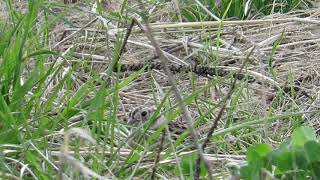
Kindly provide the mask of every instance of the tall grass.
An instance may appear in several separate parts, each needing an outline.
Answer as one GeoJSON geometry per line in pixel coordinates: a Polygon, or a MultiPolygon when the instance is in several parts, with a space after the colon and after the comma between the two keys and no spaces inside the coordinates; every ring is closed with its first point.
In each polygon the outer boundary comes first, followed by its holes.
{"type": "MultiPolygon", "coordinates": [[[[189,131],[185,132],[174,141],[168,141],[163,153],[158,143],[162,132],[167,130],[166,123],[153,132],[150,128],[159,116],[165,116],[167,125],[181,115],[181,111],[172,100],[171,92],[166,90],[154,80],[152,86],[156,110],[145,125],[138,127],[130,127],[118,119],[118,112],[121,105],[120,99],[120,91],[130,85],[134,80],[143,77],[146,67],[123,78],[119,72],[114,72],[113,65],[119,64],[119,58],[124,37],[122,32],[118,33],[112,43],[110,64],[102,73],[95,70],[89,60],[84,58],[76,62],[71,61],[75,49],[72,45],[66,48],[55,48],[51,41],[50,32],[55,23],[63,21],[67,24],[72,24],[62,16],[68,13],[61,12],[58,16],[52,9],[56,7],[65,8],[69,11],[81,11],[81,9],[66,7],[60,3],[44,1],[28,1],[26,13],[20,12],[10,0],[6,0],[0,5],[5,4],[8,14],[7,21],[0,21],[0,178],[9,179],[88,179],[93,177],[97,179],[111,178],[116,179],[123,179],[151,177],[152,169],[156,169],[156,178],[193,177],[195,162],[199,155],[193,152],[192,145],[184,142],[188,139],[189,131]],[[164,162],[154,165],[155,157],[160,154],[164,162]],[[80,82],[81,77],[86,80],[80,82]]],[[[211,93],[212,89],[221,94],[225,93],[223,87],[229,86],[234,79],[232,75],[210,79],[203,87],[197,87],[197,78],[190,74],[192,81],[190,85],[192,92],[180,100],[188,106],[196,105],[196,110],[199,115],[196,119],[194,127],[201,125],[207,126],[221,107],[225,107],[226,120],[220,123],[222,128],[215,130],[210,139],[212,143],[206,150],[209,155],[221,152],[234,152],[241,155],[250,144],[264,141],[265,137],[261,136],[261,126],[265,125],[267,130],[272,122],[282,119],[295,121],[296,126],[302,119],[302,112],[294,113],[294,102],[292,102],[292,109],[288,109],[288,113],[277,115],[273,111],[284,103],[284,92],[279,89],[268,113],[262,115],[256,112],[256,107],[241,110],[237,109],[241,100],[250,97],[250,93],[246,90],[247,79],[238,82],[234,88],[233,94],[225,101],[212,101],[211,93]],[[234,144],[226,141],[226,135],[240,139],[234,144]],[[233,116],[236,112],[242,118],[240,122],[233,116]]],[[[221,16],[245,18],[244,11],[244,1],[222,1],[220,5],[214,4],[210,1],[200,1],[218,15],[221,16]]],[[[298,1],[289,2],[284,6],[278,6],[266,1],[253,1],[250,7],[254,14],[260,12],[266,14],[277,11],[288,11],[299,5],[298,1]]],[[[201,21],[209,18],[201,8],[190,1],[185,1],[181,4],[183,17],[190,21],[201,21]]],[[[120,27],[129,17],[123,9],[112,18],[117,20],[120,27]]],[[[205,178],[208,174],[201,162],[200,175],[205,178]]],[[[206,63],[211,65],[215,63],[213,59],[208,58],[206,63]]],[[[216,57],[210,49],[206,57],[216,57]]],[[[198,143],[204,142],[203,137],[198,143]]],[[[217,39],[216,47],[220,45],[217,39]]],[[[275,133],[274,138],[280,138],[275,133]]],[[[275,51],[278,44],[274,44],[275,51]]]]}
{"type": "MultiPolygon", "coordinates": [[[[118,91],[129,83],[141,73],[141,71],[134,74],[122,82],[117,81],[114,86],[109,87],[96,75],[78,87],[73,79],[75,69],[69,65],[63,54],[48,50],[48,32],[51,23],[45,17],[43,23],[38,24],[38,20],[42,14],[47,15],[51,13],[45,7],[44,1],[28,1],[27,14],[21,14],[9,0],[5,2],[10,15],[7,22],[1,22],[0,31],[1,36],[0,41],[0,114],[1,122],[0,126],[1,170],[3,177],[31,177],[35,179],[50,179],[58,174],[59,170],[57,163],[57,155],[53,156],[52,150],[59,152],[59,146],[61,146],[62,134],[70,129],[70,118],[80,115],[83,121],[75,127],[87,126],[89,121],[93,124],[92,130],[97,132],[96,139],[106,139],[101,143],[110,144],[111,155],[114,151],[115,133],[118,91]],[[98,90],[92,89],[97,82],[103,85],[98,90]],[[88,100],[88,94],[96,92],[94,99],[88,100]],[[105,117],[105,111],[112,111],[109,117],[105,117]],[[108,124],[103,123],[107,119],[108,124]]],[[[93,170],[102,171],[99,162],[95,161],[92,165],[93,170]]],[[[73,145],[78,153],[81,148],[81,143],[78,139],[73,145]]],[[[122,43],[119,38],[118,44],[122,43]]]]}
{"type": "MultiPolygon", "coordinates": [[[[201,0],[200,2],[210,11],[217,16],[221,18],[226,14],[225,18],[235,19],[233,18],[244,19],[254,17],[257,15],[263,16],[264,15],[268,15],[274,13],[285,13],[297,9],[312,7],[313,5],[311,1],[291,0],[290,1],[286,0],[276,0],[272,1],[264,0],[221,0],[217,1],[207,0],[201,0]]],[[[182,15],[186,21],[196,21],[213,20],[211,16],[208,16],[206,12],[196,3],[190,0],[181,2],[182,8],[182,15]]]]}

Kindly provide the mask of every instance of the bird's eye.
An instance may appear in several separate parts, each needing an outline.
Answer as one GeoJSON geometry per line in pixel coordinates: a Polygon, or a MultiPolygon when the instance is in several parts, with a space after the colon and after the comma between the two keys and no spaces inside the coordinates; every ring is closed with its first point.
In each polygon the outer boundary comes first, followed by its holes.
{"type": "Polygon", "coordinates": [[[148,112],[146,111],[142,111],[141,114],[142,117],[144,117],[148,115],[148,112]]]}

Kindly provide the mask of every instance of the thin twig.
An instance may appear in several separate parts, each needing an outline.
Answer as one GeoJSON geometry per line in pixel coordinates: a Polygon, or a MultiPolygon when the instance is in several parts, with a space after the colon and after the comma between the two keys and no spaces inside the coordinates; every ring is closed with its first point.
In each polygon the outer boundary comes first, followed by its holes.
{"type": "Polygon", "coordinates": [[[132,31],[132,29],[135,23],[135,22],[132,18],[131,23],[128,28],[127,31],[127,32],[124,39],[121,47],[120,52],[116,60],[116,66],[118,62],[125,49],[127,43],[130,35],[132,31]]]}
{"type": "Polygon", "coordinates": [[[199,0],[195,0],[196,3],[205,11],[214,19],[217,21],[221,21],[221,19],[215,15],[204,6],[199,0]]]}
{"type": "Polygon", "coordinates": [[[155,179],[155,176],[158,164],[159,164],[160,160],[161,153],[163,149],[164,145],[165,138],[166,134],[166,131],[163,131],[162,134],[161,143],[160,141],[158,152],[157,152],[153,168],[152,172],[151,177],[152,180],[155,179]]]}
{"type": "MultiPolygon", "coordinates": [[[[112,77],[110,76],[114,69],[116,69],[118,67],[118,63],[124,51],[129,37],[132,31],[133,26],[135,21],[132,19],[131,23],[127,29],[127,32],[122,43],[119,53],[115,58],[116,59],[112,60],[111,65],[109,65],[106,71],[107,75],[110,75],[106,77],[108,77],[108,78],[112,77]]],[[[105,80],[107,83],[109,79],[106,79],[108,80],[105,80]]]]}
{"type": "MultiPolygon", "coordinates": [[[[197,150],[199,156],[203,161],[207,170],[208,174],[208,177],[210,180],[213,179],[212,176],[210,164],[207,162],[205,158],[201,147],[198,143],[198,137],[195,130],[192,125],[192,118],[190,114],[190,113],[186,107],[186,105],[183,101],[183,99],[178,89],[177,84],[171,71],[168,65],[169,60],[168,59],[164,54],[161,49],[158,43],[155,39],[152,31],[149,25],[147,16],[141,15],[145,23],[145,26],[146,34],[151,43],[155,48],[155,50],[161,61],[163,65],[164,71],[166,73],[168,80],[169,84],[170,84],[175,96],[176,101],[180,107],[183,113],[183,118],[187,125],[190,132],[190,134],[194,140],[194,144],[197,150]]],[[[140,2],[140,8],[146,12],[143,5],[141,1],[140,2]]]]}
{"type": "Polygon", "coordinates": [[[127,27],[127,32],[123,40],[120,51],[117,57],[116,58],[113,66],[108,66],[111,68],[116,68],[120,59],[120,58],[122,55],[124,51],[130,35],[132,31],[132,29],[135,23],[135,22],[132,18],[132,20],[128,28],[127,27]]]}
{"type": "MultiPolygon", "coordinates": [[[[202,150],[204,150],[209,142],[210,142],[210,138],[217,127],[217,125],[219,121],[222,117],[224,111],[226,107],[226,101],[230,98],[233,93],[236,86],[237,78],[234,78],[234,79],[231,85],[230,89],[227,94],[226,97],[221,101],[223,101],[222,105],[223,104],[218,114],[214,120],[212,125],[208,132],[206,137],[202,145],[202,150]]],[[[199,179],[200,173],[200,164],[201,160],[199,157],[196,162],[195,170],[194,179],[199,179]]],[[[237,75],[240,75],[254,49],[253,47],[252,49],[249,53],[246,59],[243,63],[242,65],[237,73],[237,75]]]]}
{"type": "Polygon", "coordinates": [[[99,18],[95,18],[89,22],[82,27],[78,30],[74,32],[62,40],[58,42],[58,43],[53,46],[53,48],[56,48],[57,47],[66,41],[70,39],[78,33],[83,30],[87,27],[89,26],[97,20],[99,18]]]}

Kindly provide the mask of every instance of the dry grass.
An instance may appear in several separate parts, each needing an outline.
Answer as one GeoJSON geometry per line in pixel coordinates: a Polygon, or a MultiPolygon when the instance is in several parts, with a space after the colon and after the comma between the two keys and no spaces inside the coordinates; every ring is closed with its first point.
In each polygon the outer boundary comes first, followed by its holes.
{"type": "MultiPolygon", "coordinates": [[[[175,10],[170,2],[159,6],[148,5],[151,24],[156,39],[172,65],[190,65],[199,64],[232,73],[238,71],[250,51],[254,48],[242,74],[249,77],[238,81],[234,93],[226,103],[226,110],[220,120],[209,145],[204,154],[214,167],[215,178],[225,176],[225,163],[243,161],[246,148],[255,143],[266,142],[276,145],[288,137],[293,127],[300,123],[309,124],[317,129],[319,116],[319,80],[320,28],[320,11],[315,9],[293,12],[286,14],[276,14],[260,18],[259,21],[249,20],[244,22],[232,21],[219,24],[186,25],[174,21],[175,10]]],[[[101,16],[92,10],[94,4],[86,2],[57,6],[53,6],[49,1],[46,5],[54,14],[61,15],[60,19],[51,14],[48,18],[55,20],[50,28],[48,49],[61,53],[66,59],[59,59],[56,65],[63,63],[60,75],[50,82],[43,96],[43,102],[51,94],[67,72],[71,72],[72,88],[65,86],[59,93],[62,98],[64,92],[73,93],[89,80],[95,78],[110,79],[106,71],[111,62],[117,38],[123,36],[132,16],[139,18],[137,4],[133,1],[129,1],[127,10],[129,20],[127,21],[111,14],[110,9],[104,9],[101,16]]],[[[90,168],[95,157],[108,165],[101,172],[101,176],[115,178],[120,175],[115,173],[119,170],[119,166],[125,165],[133,146],[126,142],[136,130],[126,125],[129,112],[138,106],[158,106],[170,90],[167,75],[160,69],[148,69],[128,85],[119,90],[117,117],[113,145],[104,144],[106,140],[96,144],[94,148],[82,142],[78,150],[69,149],[67,161],[71,164],[84,163],[90,168]],[[116,156],[112,163],[108,164],[110,156],[116,156]],[[80,161],[75,163],[75,159],[69,155],[76,155],[80,161]],[[114,155],[115,147],[119,152],[114,155]]],[[[173,75],[177,81],[177,85],[183,98],[200,93],[188,103],[188,108],[195,117],[204,117],[199,129],[202,142],[220,108],[219,103],[228,93],[232,78],[229,74],[223,77],[211,76],[189,72],[177,73],[173,75]]],[[[136,26],[128,41],[120,63],[125,65],[160,62],[145,33],[136,26]]],[[[153,168],[154,150],[151,145],[140,152],[140,159],[132,165],[132,177],[141,169],[147,170],[153,168]]],[[[159,165],[173,165],[184,154],[194,152],[187,143],[182,143],[166,157],[162,159],[169,150],[164,150],[161,154],[159,165]]],[[[56,156],[61,155],[59,148],[61,144],[63,128],[48,135],[48,139],[58,142],[47,149],[50,153],[49,161],[55,164],[56,156]]],[[[68,120],[68,127],[83,127],[86,117],[87,109],[83,109],[68,120]]],[[[111,86],[132,74],[134,72],[113,72],[111,78],[111,86]]],[[[163,108],[168,112],[181,113],[173,102],[174,97],[170,94],[163,108]]],[[[55,106],[53,112],[58,113],[65,108],[65,101],[57,97],[54,101],[55,106]]],[[[95,83],[91,91],[85,99],[92,99],[97,93],[102,83],[95,83]]],[[[160,168],[156,176],[160,178],[172,178],[173,172],[166,173],[165,168],[160,168]]],[[[91,172],[83,166],[79,166],[83,174],[91,172]]],[[[105,125],[112,112],[107,109],[105,125]]],[[[112,104],[115,99],[111,96],[106,99],[112,104]]],[[[47,66],[57,59],[47,59],[47,66]]],[[[113,9],[117,10],[120,4],[114,4],[113,9]]],[[[0,17],[6,11],[0,10],[0,17]]],[[[39,24],[43,20],[40,13],[39,24]]],[[[24,75],[28,76],[27,69],[24,75]]]]}

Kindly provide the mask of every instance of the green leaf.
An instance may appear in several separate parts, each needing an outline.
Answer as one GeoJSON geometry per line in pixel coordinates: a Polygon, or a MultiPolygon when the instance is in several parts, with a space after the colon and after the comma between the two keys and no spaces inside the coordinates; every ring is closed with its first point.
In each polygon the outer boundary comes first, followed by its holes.
{"type": "Polygon", "coordinates": [[[305,180],[309,178],[305,178],[309,176],[308,175],[306,171],[301,170],[297,170],[295,171],[290,171],[286,172],[285,176],[282,176],[281,179],[284,180],[305,180]]]}
{"type": "Polygon", "coordinates": [[[249,148],[248,147],[246,158],[247,156],[247,161],[250,162],[251,162],[266,156],[266,155],[272,151],[272,147],[270,145],[266,144],[257,144],[253,146],[249,148]]]}
{"type": "Polygon", "coordinates": [[[308,165],[308,169],[310,170],[312,178],[315,179],[320,179],[320,170],[319,172],[320,163],[318,160],[317,162],[313,162],[308,165]]]}
{"type": "Polygon", "coordinates": [[[246,165],[248,166],[241,167],[240,171],[240,175],[241,179],[244,179],[249,180],[253,179],[252,176],[252,174],[253,176],[255,172],[254,171],[254,166],[252,165],[246,165]]]}
{"type": "Polygon", "coordinates": [[[38,50],[33,52],[29,54],[28,54],[22,58],[23,60],[23,61],[27,59],[35,56],[44,55],[54,55],[59,56],[59,53],[52,51],[44,49],[40,49],[42,50],[38,50]]]}
{"type": "Polygon", "coordinates": [[[280,171],[284,172],[297,169],[306,169],[307,165],[307,158],[305,154],[303,149],[299,148],[290,148],[292,149],[281,150],[277,150],[271,153],[269,157],[269,159],[271,159],[273,165],[275,165],[280,171]]]}
{"type": "Polygon", "coordinates": [[[134,151],[131,156],[129,160],[128,159],[127,164],[130,164],[135,162],[139,160],[141,156],[137,151],[134,151]]]}
{"type": "Polygon", "coordinates": [[[33,72],[30,76],[30,78],[28,78],[22,86],[16,87],[12,95],[12,101],[10,105],[10,108],[14,110],[18,109],[20,104],[20,107],[23,103],[22,101],[29,91],[34,87],[34,83],[35,83],[37,79],[37,72],[33,72]]]}
{"type": "Polygon", "coordinates": [[[308,162],[315,162],[320,161],[320,144],[314,141],[307,141],[309,142],[305,143],[304,148],[305,153],[306,151],[306,157],[307,155],[308,162]]]}
{"type": "Polygon", "coordinates": [[[304,126],[301,127],[297,128],[296,128],[293,133],[292,136],[292,145],[298,147],[303,147],[306,142],[311,141],[317,141],[316,135],[315,134],[312,128],[304,126]]]}
{"type": "Polygon", "coordinates": [[[248,163],[250,163],[246,166],[242,167],[240,171],[241,173],[241,177],[244,179],[258,179],[260,175],[261,168],[270,168],[268,162],[267,155],[272,151],[272,147],[270,145],[266,144],[257,144],[253,146],[248,148],[246,155],[248,163]]]}

